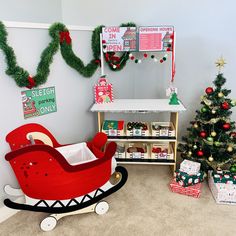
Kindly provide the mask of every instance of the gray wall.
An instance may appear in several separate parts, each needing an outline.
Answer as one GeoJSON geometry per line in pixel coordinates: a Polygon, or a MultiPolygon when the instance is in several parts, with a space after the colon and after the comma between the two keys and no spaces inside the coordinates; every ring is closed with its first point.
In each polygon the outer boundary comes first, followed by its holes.
{"type": "MultiPolygon", "coordinates": [[[[194,118],[196,109],[200,107],[200,97],[204,92],[205,88],[212,85],[212,81],[217,73],[214,63],[218,57],[222,55],[227,59],[227,63],[224,74],[227,79],[226,87],[232,89],[231,98],[236,97],[235,78],[235,58],[236,52],[235,43],[236,29],[234,25],[235,19],[235,8],[236,4],[233,0],[229,0],[224,2],[212,0],[201,2],[183,0],[161,1],[150,0],[145,2],[136,0],[111,2],[107,0],[99,1],[76,1],[72,0],[52,1],[0,1],[0,20],[52,23],[56,21],[61,21],[66,24],[90,26],[105,25],[116,25],[131,21],[140,26],[167,24],[174,25],[177,33],[176,56],[176,72],[175,83],[179,91],[179,97],[183,102],[188,110],[180,115],[180,134],[185,133],[189,121],[194,118]]],[[[6,67],[3,54],[0,50],[0,109],[1,113],[0,128],[0,174],[0,199],[5,198],[2,188],[6,183],[17,187],[17,182],[11,169],[4,159],[4,154],[10,150],[5,141],[5,137],[8,132],[20,125],[31,122],[38,122],[48,127],[58,140],[62,143],[80,142],[90,137],[95,133],[96,125],[96,116],[88,110],[93,102],[93,85],[99,77],[99,71],[90,79],[83,78],[75,71],[66,65],[59,53],[55,56],[47,83],[41,87],[55,86],[58,109],[56,113],[26,120],[23,117],[20,92],[24,90],[16,86],[14,81],[4,73],[6,67]]],[[[160,64],[154,64],[150,59],[138,65],[130,61],[125,69],[117,73],[106,70],[109,80],[114,84],[115,98],[165,98],[164,89],[169,85],[170,69],[170,63],[160,64]]],[[[14,48],[18,63],[34,75],[42,51],[50,40],[47,30],[39,29],[24,29],[8,28],[9,43],[14,48]]],[[[87,63],[91,57],[91,32],[71,31],[74,51],[87,63]]],[[[236,120],[235,109],[232,119],[236,120]]],[[[137,119],[143,119],[140,115],[137,119]]]]}
{"type": "Polygon", "coordinates": [[[0,17],[1,21],[5,20],[6,21],[15,21],[26,22],[47,23],[51,23],[57,21],[62,21],[61,0],[39,0],[41,1],[33,0],[23,0],[19,1],[15,0],[0,0],[0,17]]]}

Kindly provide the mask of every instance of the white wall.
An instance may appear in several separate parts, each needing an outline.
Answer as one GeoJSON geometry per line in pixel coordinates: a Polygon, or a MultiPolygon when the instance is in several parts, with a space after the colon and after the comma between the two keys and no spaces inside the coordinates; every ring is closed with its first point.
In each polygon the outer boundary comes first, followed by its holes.
{"type": "Polygon", "coordinates": [[[19,1],[15,0],[0,0],[0,17],[1,21],[5,20],[6,21],[18,21],[25,22],[50,23],[63,20],[62,19],[61,13],[62,15],[61,6],[61,0],[39,0],[41,1],[35,0],[23,0],[19,1]]]}
{"type": "MultiPolygon", "coordinates": [[[[200,98],[206,87],[211,86],[217,72],[214,63],[217,58],[222,55],[228,60],[224,72],[227,79],[226,87],[232,89],[231,97],[236,98],[235,63],[236,50],[235,45],[236,29],[234,25],[236,4],[233,0],[229,0],[224,2],[212,0],[201,2],[183,0],[159,1],[151,0],[147,1],[123,0],[112,2],[107,0],[99,1],[76,1],[72,0],[52,1],[12,1],[1,1],[0,20],[43,22],[52,23],[61,19],[66,24],[92,26],[103,25],[116,25],[132,21],[139,26],[167,24],[174,25],[177,33],[176,58],[176,71],[175,83],[179,91],[179,97],[187,107],[188,111],[180,115],[180,133],[183,134],[188,126],[188,122],[195,117],[195,110],[200,107],[200,98]],[[10,4],[21,7],[20,11],[13,9],[10,4]],[[61,6],[61,13],[58,12],[61,6]]],[[[11,169],[3,157],[9,149],[5,141],[6,134],[13,129],[22,124],[32,122],[38,122],[48,127],[59,141],[63,143],[82,141],[93,135],[96,128],[96,115],[89,112],[89,108],[93,102],[92,88],[99,75],[99,71],[90,79],[83,78],[75,71],[66,65],[59,52],[55,57],[48,80],[42,87],[55,86],[58,109],[57,112],[41,117],[24,120],[22,110],[20,93],[23,89],[18,88],[13,80],[3,72],[6,67],[3,54],[0,50],[0,108],[1,112],[0,131],[0,196],[2,200],[5,196],[1,190],[4,184],[8,183],[17,187],[17,183],[11,169]]],[[[170,64],[153,64],[150,60],[138,65],[129,61],[127,67],[120,72],[113,72],[106,70],[109,79],[114,85],[116,98],[164,98],[164,89],[168,86],[170,73],[168,69],[170,64]]],[[[17,56],[17,62],[34,76],[40,55],[50,40],[47,30],[31,29],[8,29],[9,35],[9,44],[13,46],[17,56]]],[[[91,32],[82,32],[72,31],[73,47],[76,53],[87,63],[91,58],[91,32]]],[[[231,119],[236,120],[236,110],[231,119]]]]}

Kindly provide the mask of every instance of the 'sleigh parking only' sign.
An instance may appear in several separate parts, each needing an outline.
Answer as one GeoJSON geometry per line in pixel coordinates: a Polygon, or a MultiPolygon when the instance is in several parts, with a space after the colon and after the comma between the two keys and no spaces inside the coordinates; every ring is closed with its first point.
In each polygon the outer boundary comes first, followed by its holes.
{"type": "Polygon", "coordinates": [[[37,89],[22,91],[21,93],[23,108],[24,116],[25,120],[27,118],[44,115],[47,114],[58,111],[57,110],[55,92],[55,87],[50,87],[46,88],[37,89]]]}

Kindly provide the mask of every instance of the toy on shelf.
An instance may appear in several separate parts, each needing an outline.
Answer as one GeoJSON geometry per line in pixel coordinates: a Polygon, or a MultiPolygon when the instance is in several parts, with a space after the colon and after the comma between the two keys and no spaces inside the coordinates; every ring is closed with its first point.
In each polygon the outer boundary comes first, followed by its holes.
{"type": "Polygon", "coordinates": [[[114,156],[114,158],[123,158],[121,159],[126,158],[125,148],[125,144],[121,142],[117,142],[117,148],[116,152],[114,156]]]}
{"type": "Polygon", "coordinates": [[[127,136],[149,136],[149,128],[148,123],[144,122],[128,122],[126,126],[126,132],[127,136]]]}
{"type": "Polygon", "coordinates": [[[148,157],[148,148],[147,144],[141,143],[131,143],[127,144],[126,154],[126,158],[135,159],[147,159],[148,157]]]}
{"type": "Polygon", "coordinates": [[[152,136],[159,137],[175,137],[175,129],[172,122],[151,122],[152,136]]]}
{"type": "Polygon", "coordinates": [[[124,121],[122,120],[118,121],[114,120],[105,120],[102,127],[102,132],[103,132],[109,136],[123,136],[124,134],[124,121]]]}
{"type": "Polygon", "coordinates": [[[47,231],[52,230],[56,225],[58,220],[64,216],[96,211],[97,215],[106,213],[109,207],[108,203],[101,200],[121,188],[126,182],[128,175],[126,169],[117,165],[113,157],[116,150],[116,144],[113,142],[108,143],[104,152],[102,150],[106,143],[108,137],[103,133],[97,133],[91,142],[68,145],[60,145],[50,132],[41,125],[32,123],[21,126],[11,132],[7,135],[6,140],[11,147],[12,151],[6,154],[5,158],[10,164],[22,189],[15,189],[7,185],[5,188],[6,193],[10,195],[17,196],[23,195],[26,203],[20,204],[9,199],[4,199],[4,204],[9,207],[15,209],[54,213],[43,220],[40,225],[42,230],[47,231]],[[115,172],[115,176],[120,176],[114,185],[109,181],[115,172]]]}
{"type": "Polygon", "coordinates": [[[113,89],[112,84],[108,83],[108,80],[104,77],[106,77],[104,74],[103,77],[102,75],[98,81],[98,85],[97,83],[94,87],[95,99],[95,103],[99,103],[97,104],[104,103],[108,103],[113,102],[113,89]]]}
{"type": "Polygon", "coordinates": [[[173,150],[171,145],[160,143],[154,143],[156,144],[151,144],[151,158],[154,159],[164,159],[173,160],[174,158],[173,150]]]}

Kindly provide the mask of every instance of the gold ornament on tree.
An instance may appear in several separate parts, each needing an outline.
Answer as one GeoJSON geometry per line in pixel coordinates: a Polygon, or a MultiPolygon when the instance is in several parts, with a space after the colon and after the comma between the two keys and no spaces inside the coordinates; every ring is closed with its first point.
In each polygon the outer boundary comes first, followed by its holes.
{"type": "Polygon", "coordinates": [[[214,159],[211,155],[208,159],[210,162],[214,161],[214,159]]]}
{"type": "Polygon", "coordinates": [[[233,151],[233,147],[232,146],[228,146],[227,149],[228,152],[232,152],[233,151]]]}
{"type": "Polygon", "coordinates": [[[214,137],[218,134],[214,131],[212,131],[211,134],[212,137],[214,137]]]}
{"type": "Polygon", "coordinates": [[[212,102],[206,98],[204,96],[203,101],[207,106],[211,106],[212,102]]]}

